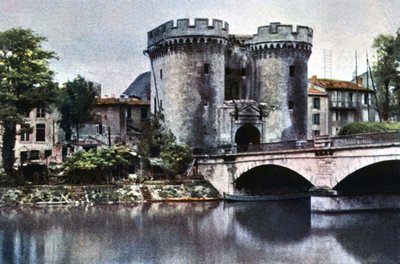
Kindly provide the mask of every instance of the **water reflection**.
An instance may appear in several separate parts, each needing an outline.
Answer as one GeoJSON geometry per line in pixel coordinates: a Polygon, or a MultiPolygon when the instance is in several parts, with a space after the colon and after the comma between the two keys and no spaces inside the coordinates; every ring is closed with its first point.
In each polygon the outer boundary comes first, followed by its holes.
{"type": "Polygon", "coordinates": [[[399,212],[385,212],[326,216],[320,215],[310,215],[308,204],[291,202],[281,203],[237,203],[227,204],[216,202],[202,203],[160,203],[118,206],[70,207],[34,208],[9,207],[0,209],[0,263],[400,263],[398,246],[400,241],[399,212]]]}
{"type": "Polygon", "coordinates": [[[318,227],[315,227],[315,231],[320,230],[333,231],[335,237],[345,250],[363,263],[400,263],[400,213],[397,211],[370,211],[368,212],[352,213],[336,215],[315,215],[313,220],[319,222],[318,227]]]}
{"type": "Polygon", "coordinates": [[[309,201],[304,200],[302,201],[288,201],[257,203],[243,203],[233,204],[235,213],[234,212],[235,219],[239,225],[250,232],[253,237],[258,237],[263,242],[278,243],[296,243],[304,239],[309,235],[311,225],[310,218],[310,210],[309,201]]]}

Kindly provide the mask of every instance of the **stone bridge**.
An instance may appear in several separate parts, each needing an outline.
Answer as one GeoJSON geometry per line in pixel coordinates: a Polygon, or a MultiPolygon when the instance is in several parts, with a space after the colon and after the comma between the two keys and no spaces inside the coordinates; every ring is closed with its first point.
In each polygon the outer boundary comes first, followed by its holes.
{"type": "Polygon", "coordinates": [[[215,149],[207,154],[197,155],[197,172],[205,177],[219,192],[236,193],[235,181],[245,173],[260,166],[273,165],[285,168],[300,175],[315,186],[333,188],[348,176],[361,169],[385,161],[400,161],[400,133],[383,133],[381,134],[368,134],[360,136],[334,137],[322,137],[315,140],[300,142],[283,142],[251,146],[215,149]]]}

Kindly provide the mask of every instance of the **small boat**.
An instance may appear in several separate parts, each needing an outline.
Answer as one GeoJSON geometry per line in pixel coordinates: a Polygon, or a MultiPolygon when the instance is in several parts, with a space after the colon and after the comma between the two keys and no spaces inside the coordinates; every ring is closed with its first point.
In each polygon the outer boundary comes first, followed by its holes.
{"type": "Polygon", "coordinates": [[[232,202],[249,201],[272,201],[291,200],[309,198],[310,196],[311,195],[305,193],[291,194],[270,195],[238,195],[223,193],[224,199],[226,201],[232,202]]]}

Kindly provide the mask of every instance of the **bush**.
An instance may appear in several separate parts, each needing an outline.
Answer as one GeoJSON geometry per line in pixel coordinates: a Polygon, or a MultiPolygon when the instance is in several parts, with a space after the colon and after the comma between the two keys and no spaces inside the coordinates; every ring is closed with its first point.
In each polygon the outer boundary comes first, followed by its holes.
{"type": "Polygon", "coordinates": [[[62,174],[66,176],[67,181],[74,183],[98,183],[109,182],[113,169],[119,166],[126,166],[128,163],[127,157],[129,154],[129,149],[122,147],[117,147],[109,149],[99,149],[101,150],[92,149],[88,151],[80,151],[75,153],[70,157],[67,160],[62,166],[62,174]]]}
{"type": "Polygon", "coordinates": [[[356,134],[375,133],[380,133],[400,130],[400,123],[396,122],[392,123],[388,122],[377,123],[379,122],[355,122],[346,125],[340,129],[338,135],[352,135],[356,134]]]}

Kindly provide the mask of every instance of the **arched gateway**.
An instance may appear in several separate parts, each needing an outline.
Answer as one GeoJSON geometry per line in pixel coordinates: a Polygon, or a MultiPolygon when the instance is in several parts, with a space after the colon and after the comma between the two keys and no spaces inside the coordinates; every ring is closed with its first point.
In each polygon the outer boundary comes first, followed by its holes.
{"type": "Polygon", "coordinates": [[[260,144],[260,132],[254,125],[250,124],[246,124],[242,126],[236,131],[235,138],[235,143],[238,145],[248,145],[252,144],[253,145],[260,144]]]}

